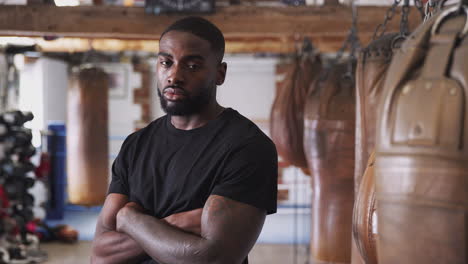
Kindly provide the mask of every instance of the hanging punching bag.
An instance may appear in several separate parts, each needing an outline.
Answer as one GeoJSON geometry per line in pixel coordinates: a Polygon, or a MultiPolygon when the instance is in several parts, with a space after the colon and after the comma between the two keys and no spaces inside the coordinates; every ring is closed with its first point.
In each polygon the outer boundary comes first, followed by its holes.
{"type": "Polygon", "coordinates": [[[451,263],[468,263],[468,221],[468,111],[467,107],[468,83],[468,36],[467,7],[454,6],[442,12],[422,25],[415,31],[395,54],[387,74],[378,117],[375,172],[378,222],[378,264],[451,263]]]}
{"type": "Polygon", "coordinates": [[[108,77],[106,73],[100,69],[96,68],[88,68],[73,72],[70,81],[68,93],[67,148],[67,163],[68,197],[70,203],[75,204],[89,206],[102,204],[105,199],[108,183],[108,168],[109,164],[108,157],[108,77]]]}
{"type": "Polygon", "coordinates": [[[295,57],[294,62],[286,73],[284,81],[281,82],[277,90],[275,99],[271,110],[270,125],[271,136],[277,148],[279,155],[283,158],[286,163],[302,168],[307,168],[303,146],[303,132],[304,104],[307,93],[312,82],[319,72],[321,67],[320,57],[311,50],[295,57]]]}
{"type": "Polygon", "coordinates": [[[353,78],[345,77],[348,70],[348,63],[335,65],[328,74],[322,75],[327,77],[316,80],[307,97],[305,108],[304,133],[304,147],[312,178],[311,239],[310,246],[311,252],[310,263],[349,263],[351,259],[351,235],[354,194],[355,116],[355,95],[353,78]]]}
{"type": "Polygon", "coordinates": [[[377,207],[375,195],[375,175],[374,170],[375,158],[375,154],[371,153],[365,172],[361,179],[361,181],[354,205],[353,218],[353,236],[360,253],[363,259],[365,264],[377,264],[377,229],[376,220],[377,222],[376,213],[377,207]]]}
{"type": "MultiPolygon", "coordinates": [[[[391,33],[383,36],[373,41],[365,48],[361,50],[358,60],[356,75],[356,150],[355,155],[356,159],[355,166],[355,185],[356,201],[354,205],[353,224],[353,237],[361,255],[366,264],[377,264],[376,246],[373,232],[376,228],[372,219],[374,217],[375,205],[375,188],[372,168],[372,176],[367,176],[365,186],[359,187],[371,153],[374,149],[375,145],[375,137],[377,106],[383,90],[383,86],[387,70],[390,64],[393,53],[393,47],[396,41],[400,38],[398,33],[391,33]]],[[[373,164],[372,160],[369,164],[373,164]]],[[[371,170],[368,166],[368,171],[371,170]]]]}
{"type": "Polygon", "coordinates": [[[397,39],[399,35],[398,33],[387,34],[372,42],[360,52],[356,72],[356,147],[355,180],[355,191],[358,191],[360,180],[366,167],[367,162],[375,146],[375,136],[377,108],[382,92],[386,73],[391,61],[393,53],[393,44],[397,39]]]}

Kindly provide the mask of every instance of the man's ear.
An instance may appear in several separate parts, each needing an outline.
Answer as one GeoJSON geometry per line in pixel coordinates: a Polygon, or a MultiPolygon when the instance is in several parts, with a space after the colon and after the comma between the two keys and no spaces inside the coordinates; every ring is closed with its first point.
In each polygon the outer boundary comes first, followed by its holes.
{"type": "Polygon", "coordinates": [[[217,70],[217,74],[216,85],[222,85],[224,83],[227,70],[227,63],[225,62],[223,62],[219,64],[217,70]]]}

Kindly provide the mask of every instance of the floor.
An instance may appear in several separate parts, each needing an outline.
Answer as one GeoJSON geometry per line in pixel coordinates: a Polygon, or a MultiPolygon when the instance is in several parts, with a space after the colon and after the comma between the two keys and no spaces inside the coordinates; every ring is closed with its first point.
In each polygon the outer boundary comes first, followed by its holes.
{"type": "MultiPolygon", "coordinates": [[[[291,245],[265,244],[257,244],[253,249],[249,257],[249,263],[254,264],[302,264],[307,263],[307,246],[300,246],[296,249],[291,245]],[[297,258],[294,258],[295,252],[297,252],[297,258]]],[[[89,259],[91,246],[91,241],[80,241],[79,243],[70,245],[69,244],[53,243],[44,244],[40,247],[49,253],[49,260],[43,264],[80,264],[89,263],[89,259]]]]}

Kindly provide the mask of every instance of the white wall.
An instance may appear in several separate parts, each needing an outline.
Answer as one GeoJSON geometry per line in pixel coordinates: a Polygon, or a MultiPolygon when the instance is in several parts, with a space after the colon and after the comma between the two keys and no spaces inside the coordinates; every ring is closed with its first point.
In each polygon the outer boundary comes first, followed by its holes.
{"type": "Polygon", "coordinates": [[[232,56],[232,55],[225,58],[228,66],[226,79],[224,84],[218,87],[218,99],[221,105],[234,108],[245,116],[254,121],[267,121],[270,115],[270,111],[275,95],[275,68],[278,60],[274,58],[256,58],[250,55],[244,55],[232,56]]]}
{"type": "Polygon", "coordinates": [[[40,145],[40,136],[39,131],[46,130],[49,122],[52,121],[66,122],[66,107],[67,109],[66,99],[68,83],[68,65],[62,61],[48,58],[40,58],[34,63],[28,63],[20,73],[19,108],[24,111],[31,111],[35,116],[33,120],[24,125],[33,129],[33,143],[36,147],[40,145]]]}

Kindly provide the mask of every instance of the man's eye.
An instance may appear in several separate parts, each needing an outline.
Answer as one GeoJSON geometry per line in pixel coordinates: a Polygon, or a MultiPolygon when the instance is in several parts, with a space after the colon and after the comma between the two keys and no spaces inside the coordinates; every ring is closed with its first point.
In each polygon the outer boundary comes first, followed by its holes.
{"type": "Polygon", "coordinates": [[[160,63],[161,65],[166,67],[171,65],[171,62],[169,61],[161,61],[160,63]]]}
{"type": "Polygon", "coordinates": [[[187,67],[192,70],[194,70],[199,68],[201,67],[197,64],[188,64],[187,67]]]}

